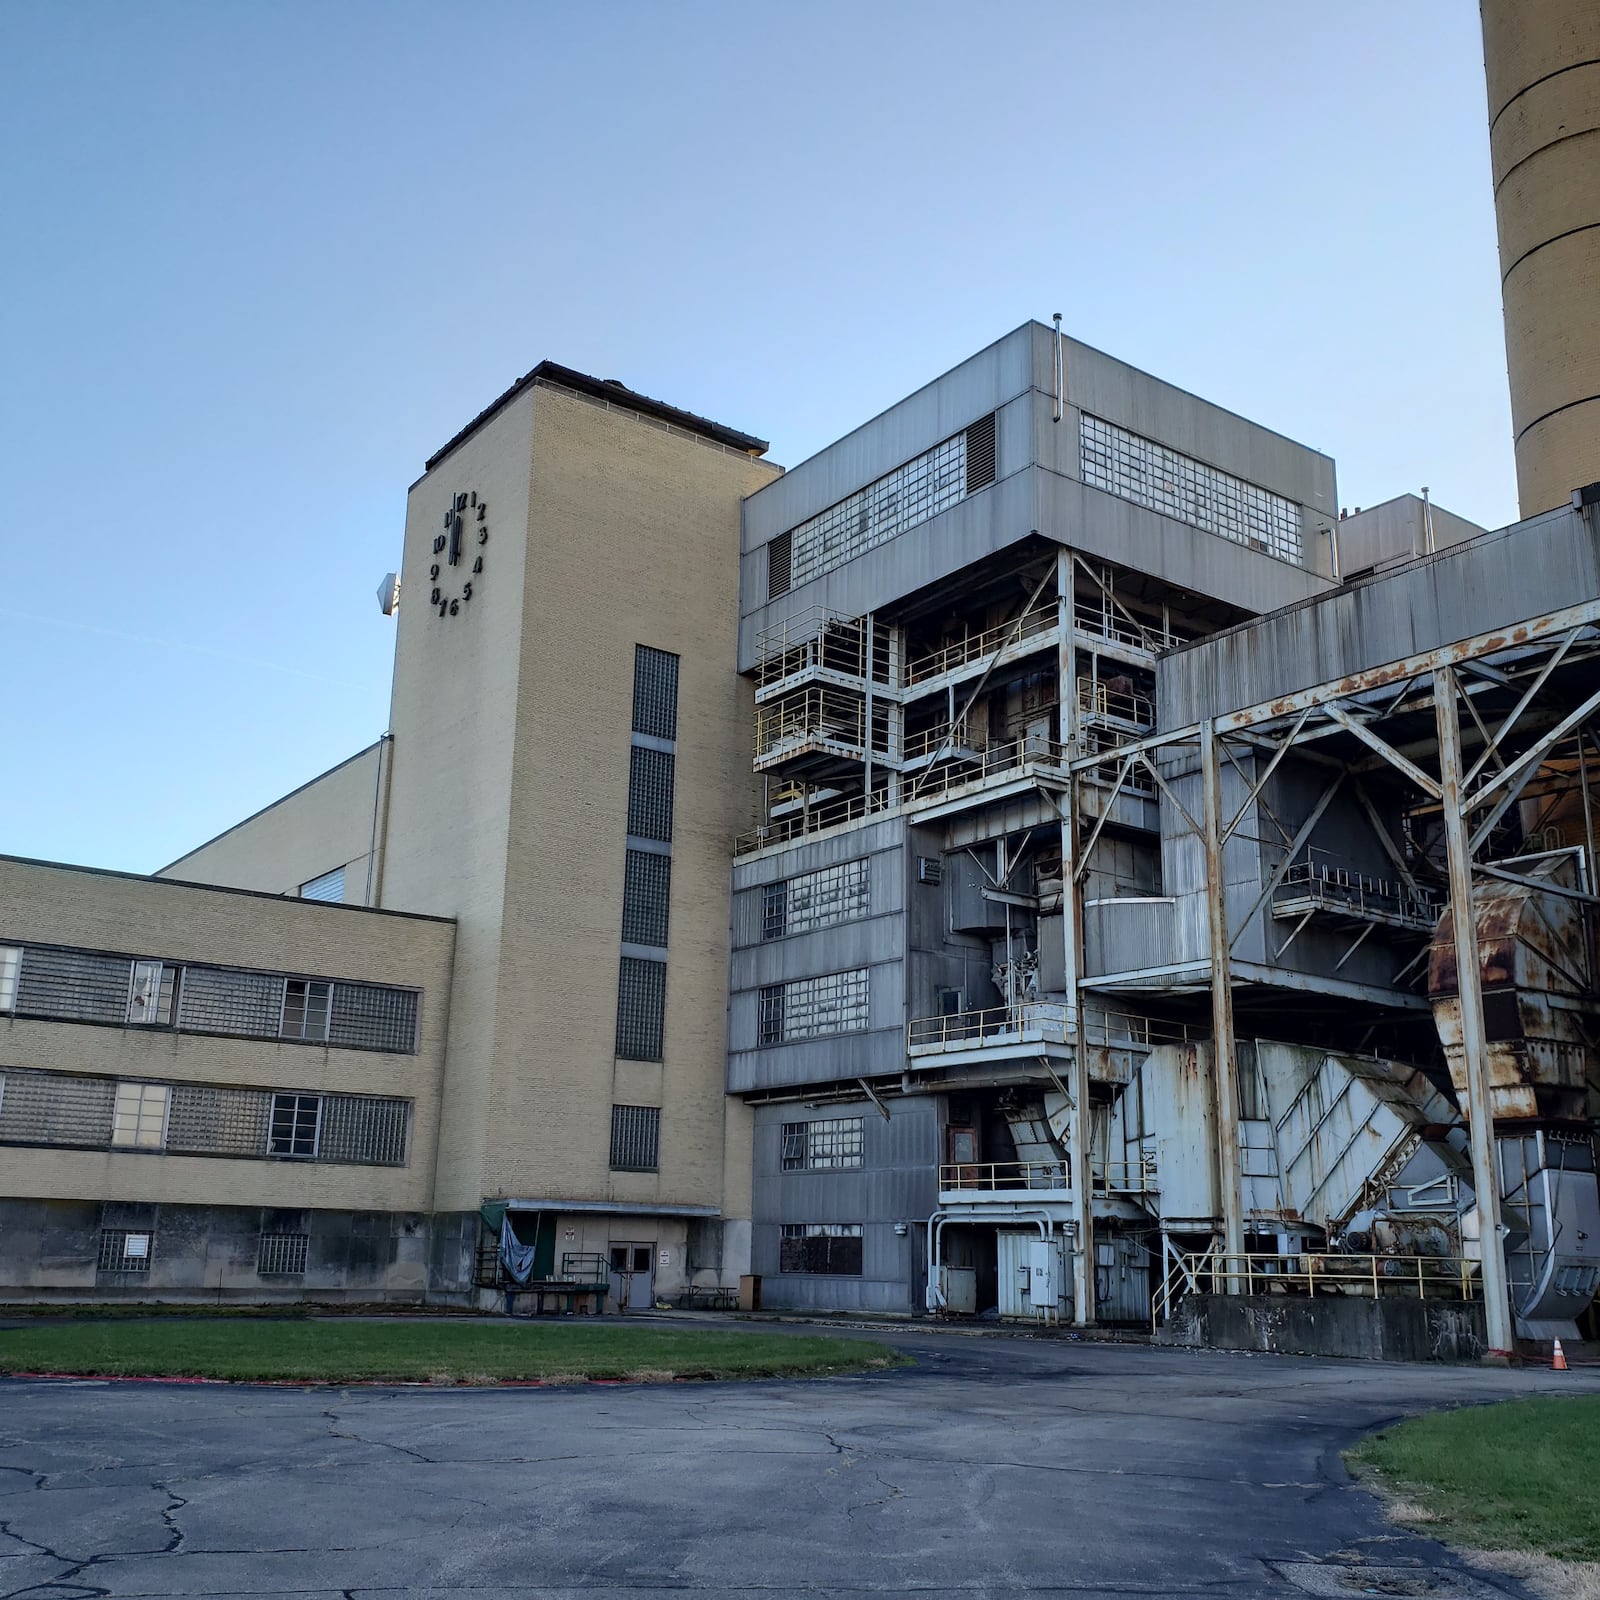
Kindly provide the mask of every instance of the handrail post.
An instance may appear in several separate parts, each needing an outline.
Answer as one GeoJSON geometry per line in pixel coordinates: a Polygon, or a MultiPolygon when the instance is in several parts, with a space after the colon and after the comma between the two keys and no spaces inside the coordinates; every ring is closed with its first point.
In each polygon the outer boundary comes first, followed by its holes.
{"type": "Polygon", "coordinates": [[[1315,1298],[1315,1254],[1308,1254],[1306,1258],[1307,1264],[1308,1290],[1309,1296],[1315,1298]]]}
{"type": "Polygon", "coordinates": [[[1378,1270],[1377,1263],[1378,1259],[1375,1253],[1370,1256],[1373,1291],[1373,1297],[1376,1302],[1379,1297],[1378,1270]]]}

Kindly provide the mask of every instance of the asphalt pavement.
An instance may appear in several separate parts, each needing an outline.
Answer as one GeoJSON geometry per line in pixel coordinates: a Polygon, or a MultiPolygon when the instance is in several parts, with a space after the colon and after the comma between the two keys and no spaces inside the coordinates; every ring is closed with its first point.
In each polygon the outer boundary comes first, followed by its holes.
{"type": "Polygon", "coordinates": [[[507,1389],[299,1388],[24,1380],[0,1382],[0,1597],[87,1600],[92,1596],[506,1597],[809,1596],[1290,1596],[1312,1594],[1522,1595],[1512,1579],[1470,1571],[1441,1547],[1385,1524],[1378,1502],[1348,1479],[1339,1453],[1366,1430],[1411,1411],[1538,1392],[1597,1392],[1600,1375],[1374,1364],[899,1330],[879,1335],[916,1357],[914,1368],[839,1380],[507,1389]]]}

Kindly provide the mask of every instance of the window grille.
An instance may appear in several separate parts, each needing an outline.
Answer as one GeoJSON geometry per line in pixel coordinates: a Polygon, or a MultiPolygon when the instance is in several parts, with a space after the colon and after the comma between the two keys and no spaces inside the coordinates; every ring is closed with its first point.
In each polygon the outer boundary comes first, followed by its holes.
{"type": "Polygon", "coordinates": [[[630,752],[630,769],[627,832],[633,836],[661,842],[670,842],[672,838],[675,759],[672,753],[633,746],[630,752]]]}
{"type": "Polygon", "coordinates": [[[187,967],[184,974],[178,1006],[179,1025],[183,1030],[250,1037],[278,1037],[282,1018],[283,979],[270,974],[206,967],[187,967]]]}
{"type": "Polygon", "coordinates": [[[6,1143],[105,1148],[110,1141],[116,1086],[115,1079],[17,1070],[7,1072],[5,1098],[0,1104],[0,1140],[6,1143]]]}
{"type": "Polygon", "coordinates": [[[112,1146],[160,1150],[164,1143],[170,1092],[168,1085],[131,1082],[118,1082],[116,1088],[111,1137],[112,1146]]]}
{"type": "Polygon", "coordinates": [[[102,1229],[97,1264],[99,1271],[126,1272],[148,1272],[153,1254],[154,1234],[148,1230],[102,1229]]]}
{"type": "Polygon", "coordinates": [[[332,903],[343,903],[345,891],[345,867],[341,865],[301,885],[299,891],[300,898],[332,903]]]}
{"type": "Polygon", "coordinates": [[[332,984],[331,1012],[326,1031],[327,1041],[332,1045],[407,1054],[417,1050],[418,991],[374,985],[336,982],[332,984]]]}
{"type": "Polygon", "coordinates": [[[321,1098],[315,1094],[273,1093],[268,1142],[268,1154],[275,1156],[309,1158],[317,1155],[321,1104],[321,1098]]]}
{"type": "Polygon", "coordinates": [[[304,1275],[307,1265],[309,1234],[300,1233],[264,1233],[260,1235],[257,1271],[261,1276],[279,1276],[304,1275]]]}
{"type": "Polygon", "coordinates": [[[1293,501],[1085,413],[1080,422],[1083,482],[1285,561],[1303,563],[1300,508],[1293,501]]]}
{"type": "Polygon", "coordinates": [[[860,1275],[862,1271],[862,1226],[858,1224],[782,1224],[780,1236],[779,1272],[837,1275],[860,1275]]]}
{"type": "Polygon", "coordinates": [[[666,947],[668,935],[671,863],[669,856],[630,849],[626,851],[622,925],[622,942],[659,947],[666,947]]]}
{"type": "Polygon", "coordinates": [[[865,858],[800,875],[764,888],[762,938],[769,939],[825,927],[866,915],[869,909],[870,881],[870,862],[865,858]]]}
{"type": "Polygon", "coordinates": [[[661,1061],[663,1056],[666,962],[624,956],[620,964],[615,1048],[617,1057],[628,1060],[661,1061]]]}
{"type": "Polygon", "coordinates": [[[327,1094],[321,1098],[321,1115],[315,1151],[318,1161],[353,1164],[399,1166],[406,1163],[409,1126],[409,1102],[400,1099],[327,1094]]]}
{"type": "Polygon", "coordinates": [[[328,981],[289,978],[284,980],[283,1012],[280,1033],[285,1038],[309,1041],[326,1041],[328,1037],[331,985],[328,981]]]}
{"type": "Polygon", "coordinates": [[[864,1030],[868,1027],[868,974],[865,968],[761,987],[758,1004],[758,1043],[762,1045],[864,1030]]]}
{"type": "Polygon", "coordinates": [[[773,599],[787,593],[791,587],[792,567],[792,531],[785,531],[774,538],[767,544],[767,599],[773,599]]]}
{"type": "Polygon", "coordinates": [[[782,1126],[782,1171],[835,1170],[862,1167],[864,1158],[864,1118],[845,1118],[818,1119],[808,1122],[787,1123],[782,1126]]]}
{"type": "Polygon", "coordinates": [[[654,1107],[623,1105],[612,1105],[610,1169],[621,1171],[658,1171],[660,1110],[654,1107]]]}
{"type": "Polygon", "coordinates": [[[126,1020],[133,1025],[170,1027],[175,1017],[179,970],[159,961],[135,960],[133,964],[126,1020]]]}
{"type": "Polygon", "coordinates": [[[635,649],[633,712],[632,728],[634,732],[669,740],[675,739],[679,680],[679,658],[676,654],[638,644],[635,649]]]}
{"type": "Polygon", "coordinates": [[[22,948],[15,946],[0,946],[0,1012],[11,1011],[16,1007],[18,979],[22,956],[22,948]]]}
{"type": "Polygon", "coordinates": [[[993,483],[996,478],[996,416],[991,413],[966,429],[965,491],[970,494],[993,483]]]}
{"type": "Polygon", "coordinates": [[[18,976],[15,1010],[20,1014],[74,1021],[120,1023],[126,1020],[131,969],[130,958],[42,946],[29,946],[18,976]]]}
{"type": "MultiPolygon", "coordinates": [[[[967,430],[946,440],[789,531],[791,542],[790,579],[795,586],[805,583],[933,517],[962,499],[967,492],[967,430]]],[[[769,545],[769,591],[772,571],[769,545]]]]}

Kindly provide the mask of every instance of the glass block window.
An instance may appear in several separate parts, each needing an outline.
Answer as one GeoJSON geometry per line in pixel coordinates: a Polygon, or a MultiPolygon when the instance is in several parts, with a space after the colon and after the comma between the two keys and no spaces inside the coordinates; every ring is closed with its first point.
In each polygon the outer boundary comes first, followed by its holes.
{"type": "Polygon", "coordinates": [[[133,1025],[170,1027],[174,1021],[180,970],[159,961],[135,960],[133,964],[126,1020],[133,1025]]]}
{"type": "Polygon", "coordinates": [[[663,1056],[666,962],[625,956],[621,959],[619,979],[615,1055],[627,1060],[660,1061],[663,1056]]]}
{"type": "Polygon", "coordinates": [[[268,1139],[268,1153],[273,1156],[311,1158],[317,1155],[321,1105],[321,1097],[314,1094],[274,1093],[272,1099],[268,1139]]]}
{"type": "Polygon", "coordinates": [[[280,1032],[284,1038],[308,1041],[326,1041],[328,1037],[331,991],[331,985],[327,980],[284,979],[283,1011],[280,1032]]]}
{"type": "Polygon", "coordinates": [[[166,1144],[167,1152],[218,1156],[259,1157],[267,1147],[273,1095],[264,1090],[181,1083],[172,1085],[166,1144]]]}
{"type": "Polygon", "coordinates": [[[666,947],[668,934],[671,864],[669,856],[629,848],[626,852],[622,924],[622,942],[659,947],[666,947]]]}
{"type": "Polygon", "coordinates": [[[73,1021],[123,1023],[126,1018],[132,964],[130,958],[42,946],[29,946],[17,978],[16,1011],[25,1015],[73,1021]]]}
{"type": "Polygon", "coordinates": [[[320,1126],[317,1131],[315,1154],[319,1161],[354,1164],[400,1166],[407,1162],[410,1103],[402,1099],[340,1095],[321,1096],[320,1126]]]}
{"type": "Polygon", "coordinates": [[[866,915],[869,909],[870,863],[866,858],[807,873],[765,887],[763,893],[762,939],[770,939],[832,925],[866,915]]]}
{"type": "Polygon", "coordinates": [[[630,768],[627,831],[630,835],[660,842],[671,842],[673,827],[673,793],[675,773],[675,759],[672,753],[635,746],[630,750],[630,768]]]}
{"type": "Polygon", "coordinates": [[[858,1224],[782,1224],[780,1235],[780,1272],[837,1275],[860,1275],[862,1271],[862,1226],[858,1224]]]}
{"type": "Polygon", "coordinates": [[[170,1093],[168,1085],[120,1082],[116,1086],[111,1139],[112,1146],[160,1150],[164,1144],[170,1093]]]}
{"type": "Polygon", "coordinates": [[[343,903],[345,890],[345,867],[342,865],[301,885],[299,891],[300,898],[332,903],[343,903]]]}
{"type": "Polygon", "coordinates": [[[17,983],[22,957],[22,948],[15,946],[0,946],[0,1011],[10,1011],[15,1008],[17,996],[17,983]]]}
{"type": "Polygon", "coordinates": [[[180,1028],[189,1031],[271,1038],[279,1035],[283,1008],[283,979],[269,974],[193,966],[185,970],[178,1008],[180,1028]]]}
{"type": "Polygon", "coordinates": [[[1082,415],[1080,426],[1083,482],[1236,542],[1298,565],[1303,563],[1300,508],[1295,502],[1088,414],[1082,415]]]}
{"type": "MultiPolygon", "coordinates": [[[[927,520],[961,500],[968,492],[967,459],[971,430],[963,430],[789,531],[789,582],[798,587],[927,520]]],[[[987,481],[993,481],[993,420],[989,420],[987,481]]],[[[769,555],[769,594],[773,591],[769,555]]]]}
{"type": "Polygon", "coordinates": [[[612,1105],[610,1169],[621,1171],[658,1171],[660,1110],[654,1107],[622,1105],[612,1105]]]}
{"type": "Polygon", "coordinates": [[[342,1047],[378,1050],[394,1053],[416,1053],[419,992],[412,990],[373,985],[333,982],[330,1015],[326,1030],[327,1043],[342,1047]]]}
{"type": "Polygon", "coordinates": [[[153,1232],[146,1230],[102,1229],[97,1264],[99,1271],[126,1272],[148,1272],[153,1253],[153,1232]]]}
{"type": "Polygon", "coordinates": [[[868,1025],[868,974],[865,968],[813,978],[794,980],[786,984],[763,986],[758,997],[758,1044],[767,1045],[866,1029],[868,1025]]]}
{"type": "Polygon", "coordinates": [[[786,1123],[782,1127],[782,1171],[860,1169],[864,1158],[864,1119],[860,1117],[819,1119],[807,1122],[786,1123]]]}
{"type": "Polygon", "coordinates": [[[117,1084],[114,1079],[35,1071],[7,1070],[4,1099],[0,1103],[0,1143],[105,1148],[110,1141],[117,1084]]]}
{"type": "Polygon", "coordinates": [[[675,654],[638,644],[635,649],[633,712],[632,728],[634,732],[668,740],[675,740],[679,678],[679,657],[675,654]]]}
{"type": "Polygon", "coordinates": [[[309,1234],[300,1233],[264,1233],[259,1237],[257,1274],[264,1276],[296,1276],[305,1274],[308,1256],[309,1234]]]}

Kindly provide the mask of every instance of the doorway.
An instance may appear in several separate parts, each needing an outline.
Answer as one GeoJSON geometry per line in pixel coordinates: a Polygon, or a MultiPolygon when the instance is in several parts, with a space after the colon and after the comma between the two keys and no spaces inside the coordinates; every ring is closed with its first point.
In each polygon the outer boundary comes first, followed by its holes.
{"type": "Polygon", "coordinates": [[[610,1302],[616,1310],[650,1310],[654,1302],[653,1268],[654,1248],[652,1244],[614,1244],[609,1247],[610,1302]]]}

